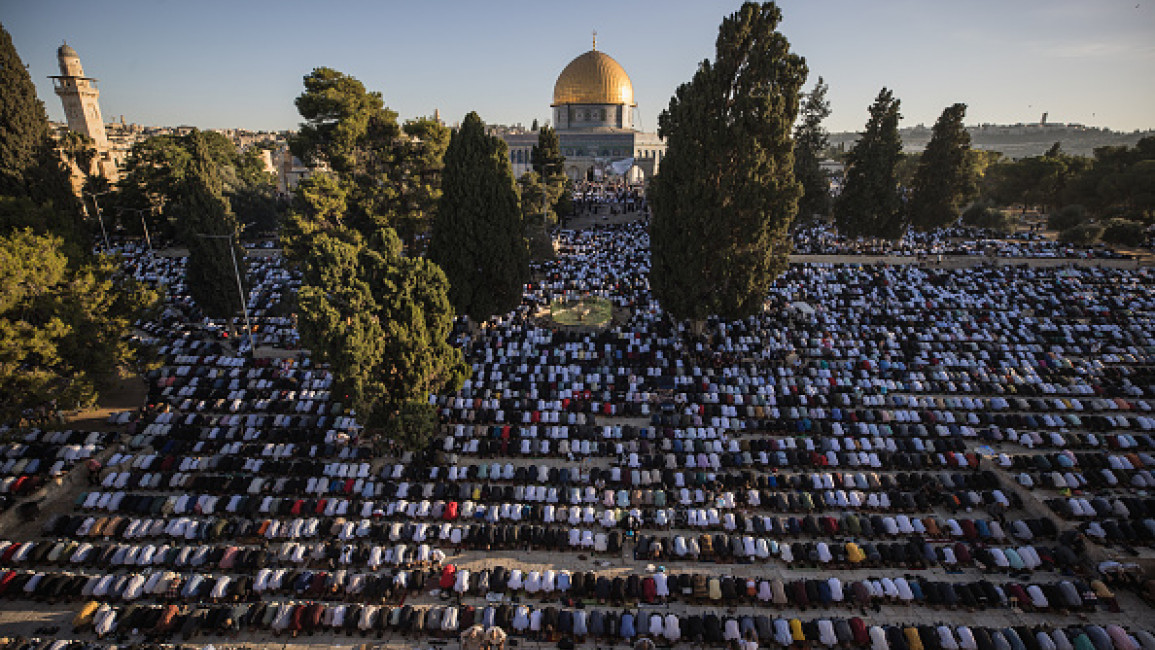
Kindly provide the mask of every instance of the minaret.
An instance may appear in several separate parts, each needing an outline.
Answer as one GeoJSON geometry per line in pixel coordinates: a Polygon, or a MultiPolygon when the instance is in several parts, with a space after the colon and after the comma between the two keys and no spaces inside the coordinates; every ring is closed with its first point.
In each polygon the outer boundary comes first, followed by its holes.
{"type": "Polygon", "coordinates": [[[58,50],[58,59],[60,75],[51,77],[54,81],[55,92],[61,98],[69,129],[86,135],[92,139],[98,151],[107,149],[107,138],[103,121],[98,102],[99,92],[94,83],[98,80],[85,77],[77,52],[65,42],[58,50]]]}

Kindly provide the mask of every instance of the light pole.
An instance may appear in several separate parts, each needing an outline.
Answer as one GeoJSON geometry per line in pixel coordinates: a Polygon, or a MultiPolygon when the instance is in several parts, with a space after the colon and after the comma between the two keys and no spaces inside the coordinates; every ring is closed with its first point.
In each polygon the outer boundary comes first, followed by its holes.
{"type": "Polygon", "coordinates": [[[128,211],[136,212],[140,218],[142,225],[144,235],[150,254],[154,253],[153,252],[149,233],[144,215],[147,212],[151,213],[151,210],[148,210],[140,208],[129,208],[125,207],[118,210],[122,213],[128,211]]]}
{"type": "MultiPolygon", "coordinates": [[[[103,192],[93,193],[81,190],[83,194],[92,198],[94,205],[96,209],[101,230],[105,251],[107,253],[112,252],[109,244],[105,227],[103,223],[102,214],[100,207],[97,200],[97,197],[111,193],[111,190],[107,190],[103,192]]],[[[85,203],[85,210],[87,214],[87,208],[85,203]]]]}
{"type": "Polygon", "coordinates": [[[233,234],[219,235],[201,234],[199,233],[195,236],[205,239],[227,239],[237,285],[238,294],[241,304],[246,330],[246,336],[250,342],[250,355],[255,357],[255,346],[252,342],[252,331],[247,308],[247,301],[244,293],[241,279],[239,273],[239,268],[235,254],[235,248],[233,245],[233,234]]]}

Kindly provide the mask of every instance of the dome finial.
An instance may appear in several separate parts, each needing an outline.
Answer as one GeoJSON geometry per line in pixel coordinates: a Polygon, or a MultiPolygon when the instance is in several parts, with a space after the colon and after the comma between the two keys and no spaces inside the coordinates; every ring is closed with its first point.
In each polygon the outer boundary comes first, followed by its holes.
{"type": "Polygon", "coordinates": [[[592,49],[596,51],[597,39],[597,32],[595,28],[592,33],[592,49]]]}

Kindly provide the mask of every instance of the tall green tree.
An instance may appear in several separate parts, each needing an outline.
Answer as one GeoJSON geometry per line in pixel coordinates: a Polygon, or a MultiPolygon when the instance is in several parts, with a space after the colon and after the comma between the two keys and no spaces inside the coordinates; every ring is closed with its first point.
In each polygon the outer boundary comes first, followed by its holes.
{"type": "Polygon", "coordinates": [[[552,259],[557,256],[549,230],[561,214],[557,211],[565,205],[566,183],[551,184],[543,182],[536,172],[529,170],[516,180],[520,202],[522,218],[526,226],[526,234],[531,260],[539,261],[552,259]]]}
{"type": "Polygon", "coordinates": [[[531,150],[531,164],[533,169],[537,174],[548,182],[552,183],[564,180],[564,168],[565,158],[561,152],[559,139],[555,130],[548,125],[538,130],[538,144],[533,146],[531,150]]]}
{"type": "Polygon", "coordinates": [[[908,206],[910,223],[916,229],[926,231],[955,224],[968,190],[975,183],[968,177],[970,170],[968,163],[971,139],[964,126],[966,104],[956,103],[944,109],[932,129],[932,136],[920,159],[911,192],[908,206]]]}
{"type": "Polygon", "coordinates": [[[28,193],[27,183],[31,172],[38,164],[44,146],[49,137],[48,125],[43,104],[36,95],[35,89],[27,70],[15,49],[10,34],[0,24],[0,88],[4,89],[0,96],[0,194],[8,196],[22,196],[28,193]]]}
{"type": "Polygon", "coordinates": [[[523,220],[527,223],[540,218],[543,213],[543,205],[548,211],[548,204],[549,200],[547,186],[536,172],[531,170],[524,173],[517,181],[523,220]]]}
{"type": "Polygon", "coordinates": [[[398,139],[393,167],[389,175],[390,180],[399,187],[389,220],[411,254],[420,254],[418,239],[428,231],[442,194],[441,180],[444,167],[444,158],[451,136],[451,130],[435,120],[428,118],[419,118],[405,122],[402,129],[406,137],[398,139]]]}
{"type": "Polygon", "coordinates": [[[208,143],[201,132],[195,130],[187,136],[187,148],[190,160],[184,176],[177,182],[173,195],[180,215],[180,228],[189,253],[186,269],[186,282],[189,293],[206,315],[217,318],[231,317],[241,311],[240,297],[237,286],[237,273],[244,283],[243,251],[239,245],[239,230],[237,222],[223,193],[223,183],[210,155],[208,143]]]}
{"type": "Polygon", "coordinates": [[[422,448],[435,433],[436,416],[427,399],[431,392],[459,389],[468,372],[460,351],[449,343],[454,311],[447,298],[447,281],[442,270],[424,258],[403,256],[401,242],[390,228],[380,231],[370,243],[357,231],[343,228],[319,233],[309,241],[310,252],[303,260],[303,285],[298,293],[302,339],[323,360],[332,364],[337,392],[354,408],[361,422],[372,431],[383,431],[403,446],[413,449],[422,448]]]}
{"type": "Polygon", "coordinates": [[[95,402],[100,392],[114,381],[121,366],[133,363],[138,352],[124,335],[134,320],[158,300],[156,294],[124,277],[111,259],[90,256],[82,262],[65,254],[63,239],[53,234],[36,234],[29,228],[0,235],[0,393],[6,397],[0,403],[0,421],[10,421],[24,409],[55,402],[59,409],[86,408],[95,402]]]}
{"type": "Polygon", "coordinates": [[[262,148],[254,145],[242,151],[233,146],[232,164],[223,168],[222,174],[230,171],[234,174],[232,186],[225,184],[225,195],[238,222],[244,228],[249,228],[251,232],[268,233],[277,230],[285,207],[276,194],[276,174],[267,170],[262,148]]]}
{"type": "Polygon", "coordinates": [[[896,170],[902,155],[902,145],[898,130],[900,102],[889,89],[883,88],[870,108],[865,131],[847,156],[848,166],[844,188],[835,206],[835,214],[839,231],[848,237],[872,237],[896,239],[904,234],[906,227],[902,197],[896,175],[896,170]]]}
{"type": "Polygon", "coordinates": [[[402,134],[395,112],[384,106],[381,93],[368,91],[358,79],[324,66],[304,77],[305,91],[294,101],[304,121],[290,143],[292,153],[310,165],[326,168],[336,173],[340,182],[348,186],[348,209],[344,216],[346,223],[369,237],[381,228],[398,226],[395,215],[404,188],[390,174],[398,173],[399,140],[402,134]]]}
{"type": "Polygon", "coordinates": [[[355,78],[330,68],[319,67],[304,77],[305,91],[295,99],[295,104],[304,121],[290,142],[291,152],[309,165],[324,165],[339,173],[348,174],[365,172],[377,161],[371,159],[381,154],[400,131],[396,121],[397,114],[385,107],[380,92],[369,92],[360,81],[355,78]]]}
{"type": "Polygon", "coordinates": [[[478,321],[509,311],[520,303],[523,284],[529,277],[529,256],[525,230],[506,146],[502,139],[486,134],[484,123],[475,112],[470,112],[452,136],[446,153],[442,196],[433,225],[428,256],[445,271],[450,283],[449,298],[458,312],[478,321]]]}
{"type": "MultiPolygon", "coordinates": [[[[161,135],[147,138],[133,144],[118,182],[115,200],[117,209],[127,209],[144,211],[155,217],[152,234],[159,239],[177,239],[177,222],[173,207],[174,198],[178,184],[185,175],[191,161],[191,156],[187,148],[187,138],[177,135],[161,135]]],[[[123,223],[130,228],[131,219],[126,218],[123,223]]]]}
{"type": "Polygon", "coordinates": [[[990,202],[984,193],[988,178],[988,173],[991,168],[1003,160],[1003,154],[997,151],[977,149],[968,149],[965,165],[967,169],[965,175],[967,185],[964,191],[964,202],[974,200],[982,200],[990,202]]]}
{"type": "MultiPolygon", "coordinates": [[[[38,206],[50,205],[54,212],[52,229],[71,243],[86,239],[88,234],[79,221],[80,207],[72,190],[69,173],[64,166],[53,139],[43,104],[38,98],[30,76],[14,46],[10,34],[0,24],[0,196],[29,199],[38,206]]],[[[36,229],[44,224],[26,223],[36,229]]]]}
{"type": "Polygon", "coordinates": [[[289,144],[293,153],[309,164],[329,169],[345,188],[347,210],[342,215],[346,226],[356,228],[368,238],[383,227],[395,228],[412,254],[420,254],[419,242],[428,229],[441,192],[441,177],[444,155],[450,139],[450,130],[431,118],[419,118],[398,126],[396,113],[385,106],[380,93],[368,91],[358,79],[328,68],[317,68],[304,78],[305,90],[295,101],[304,122],[289,144]]]}
{"type": "MultiPolygon", "coordinates": [[[[572,190],[564,171],[566,158],[561,151],[559,139],[555,130],[548,125],[538,130],[538,144],[531,149],[531,163],[540,187],[529,190],[539,201],[544,193],[546,198],[544,214],[540,224],[543,230],[540,238],[548,245],[550,239],[547,231],[550,225],[555,224],[562,214],[568,215],[572,208],[572,190]]],[[[522,189],[522,198],[523,212],[530,212],[532,204],[532,214],[542,214],[541,210],[536,207],[541,204],[526,200],[526,191],[530,177],[524,176],[518,182],[522,189]]],[[[548,248],[552,254],[552,246],[548,248]]]]}
{"type": "Polygon", "coordinates": [[[427,403],[430,392],[458,389],[468,372],[460,351],[448,342],[454,318],[445,273],[435,264],[416,254],[416,242],[442,194],[442,162],[450,140],[449,131],[431,119],[412,120],[400,128],[378,93],[368,92],[358,80],[328,68],[318,68],[305,78],[305,90],[296,103],[305,123],[291,145],[295,155],[324,169],[299,184],[283,235],[289,257],[303,268],[303,286],[297,293],[302,341],[332,367],[337,389],[370,432],[381,434],[409,448],[421,448],[436,432],[436,411],[427,403]],[[395,227],[409,239],[409,255],[405,255],[395,227]]]}
{"type": "Polygon", "coordinates": [[[195,134],[154,136],[135,143],[132,147],[114,197],[107,201],[110,207],[105,213],[115,216],[120,211],[121,225],[131,233],[140,233],[140,213],[147,215],[152,236],[159,239],[174,239],[183,246],[191,244],[185,238],[191,230],[179,221],[185,214],[177,195],[181,193],[195,163],[211,169],[222,197],[227,200],[238,221],[262,232],[274,228],[279,218],[279,207],[274,197],[275,175],[266,171],[258,149],[254,147],[241,152],[229,138],[220,133],[198,130],[195,134]],[[195,161],[192,151],[194,140],[203,160],[195,161]]]}
{"type": "Polygon", "coordinates": [[[782,13],[774,3],[747,3],[720,24],[714,61],[704,60],[689,83],[682,84],[659,119],[659,133],[668,143],[660,172],[651,180],[650,195],[653,208],[651,284],[655,295],[672,317],[699,321],[712,314],[738,318],[760,311],[774,279],[785,269],[789,249],[788,232],[803,188],[794,178],[791,131],[798,112],[799,93],[808,72],[803,58],[791,52],[788,40],[777,29],[782,13]]]}
{"type": "Polygon", "coordinates": [[[78,205],[60,154],[50,136],[47,118],[7,32],[0,27],[0,254],[0,396],[0,421],[11,421],[25,409],[54,403],[61,409],[90,406],[124,366],[134,363],[137,351],[125,335],[131,324],[157,297],[124,275],[112,259],[91,255],[91,231],[80,223],[78,205]]]}
{"type": "Polygon", "coordinates": [[[831,200],[829,179],[820,165],[824,153],[829,146],[829,134],[821,123],[831,114],[830,104],[826,97],[828,87],[820,76],[812,90],[801,97],[801,118],[794,130],[794,175],[803,186],[803,195],[799,202],[798,213],[800,219],[808,219],[818,215],[829,215],[831,200]]]}

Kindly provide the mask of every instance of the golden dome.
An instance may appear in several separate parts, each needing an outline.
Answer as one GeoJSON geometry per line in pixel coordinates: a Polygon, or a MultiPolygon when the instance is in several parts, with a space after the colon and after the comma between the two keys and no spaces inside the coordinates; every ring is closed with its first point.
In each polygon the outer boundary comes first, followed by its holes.
{"type": "Polygon", "coordinates": [[[590,50],[571,61],[560,74],[555,84],[552,106],[568,104],[606,104],[635,106],[632,84],[627,74],[620,64],[611,57],[597,50],[590,50]]]}

